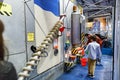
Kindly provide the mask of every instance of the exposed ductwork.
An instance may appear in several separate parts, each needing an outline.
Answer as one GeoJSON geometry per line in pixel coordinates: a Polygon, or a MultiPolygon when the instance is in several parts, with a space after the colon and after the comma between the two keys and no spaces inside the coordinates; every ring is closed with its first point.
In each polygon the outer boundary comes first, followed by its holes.
{"type": "MultiPolygon", "coordinates": [[[[83,8],[84,13],[88,13],[89,15],[93,14],[93,11],[95,13],[100,11],[106,8],[110,8],[114,7],[114,2],[116,1],[112,0],[77,0],[77,1],[83,8]]],[[[104,13],[107,14],[108,12],[112,12],[112,10],[110,9],[106,10],[104,10],[104,13]]],[[[101,14],[103,14],[102,12],[101,14]]]]}

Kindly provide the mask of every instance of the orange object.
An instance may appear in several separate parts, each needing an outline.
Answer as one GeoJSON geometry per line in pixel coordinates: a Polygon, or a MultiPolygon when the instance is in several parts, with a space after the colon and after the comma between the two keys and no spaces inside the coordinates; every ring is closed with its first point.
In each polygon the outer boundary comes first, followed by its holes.
{"type": "Polygon", "coordinates": [[[86,66],[87,62],[87,58],[81,58],[81,64],[82,66],[86,66]]]}
{"type": "Polygon", "coordinates": [[[74,5],[73,8],[73,12],[76,12],[77,10],[77,6],[74,5]]]}
{"type": "Polygon", "coordinates": [[[82,47],[77,47],[76,49],[78,50],[82,50],[82,47]]]}
{"type": "Polygon", "coordinates": [[[71,60],[75,60],[76,56],[71,55],[70,58],[71,60]]]}
{"type": "Polygon", "coordinates": [[[54,49],[58,49],[58,39],[54,39],[53,46],[54,49]]]}
{"type": "Polygon", "coordinates": [[[81,54],[84,55],[85,53],[83,48],[81,54]]]}
{"type": "Polygon", "coordinates": [[[84,49],[83,47],[79,47],[75,49],[79,50],[77,51],[82,50],[81,54],[84,55],[85,54],[84,49]]]}
{"type": "Polygon", "coordinates": [[[56,45],[55,44],[54,49],[58,49],[58,45],[56,45]]]}

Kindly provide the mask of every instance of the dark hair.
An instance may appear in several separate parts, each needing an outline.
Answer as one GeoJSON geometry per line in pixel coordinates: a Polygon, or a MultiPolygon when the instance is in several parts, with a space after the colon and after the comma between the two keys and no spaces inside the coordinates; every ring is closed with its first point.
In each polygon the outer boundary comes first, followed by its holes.
{"type": "Polygon", "coordinates": [[[86,33],[85,36],[88,36],[90,34],[86,33]]]}
{"type": "Polygon", "coordinates": [[[89,38],[92,39],[94,41],[96,41],[96,36],[94,35],[89,38]]]}
{"type": "Polygon", "coordinates": [[[101,40],[106,39],[106,37],[101,35],[102,34],[96,34],[94,35],[98,36],[101,40]]]}
{"type": "Polygon", "coordinates": [[[4,25],[2,21],[0,19],[0,60],[4,60],[4,49],[3,38],[3,34],[2,36],[4,29],[4,25]]]}

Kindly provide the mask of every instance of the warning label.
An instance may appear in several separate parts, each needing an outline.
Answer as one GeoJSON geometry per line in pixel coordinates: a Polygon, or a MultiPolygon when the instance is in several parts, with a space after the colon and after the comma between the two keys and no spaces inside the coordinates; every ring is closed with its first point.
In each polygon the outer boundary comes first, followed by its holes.
{"type": "Polygon", "coordinates": [[[11,5],[4,3],[0,2],[0,13],[1,15],[10,16],[12,15],[12,9],[11,5]]]}
{"type": "Polygon", "coordinates": [[[28,32],[27,35],[27,41],[29,42],[34,41],[34,33],[32,32],[28,32]]]}

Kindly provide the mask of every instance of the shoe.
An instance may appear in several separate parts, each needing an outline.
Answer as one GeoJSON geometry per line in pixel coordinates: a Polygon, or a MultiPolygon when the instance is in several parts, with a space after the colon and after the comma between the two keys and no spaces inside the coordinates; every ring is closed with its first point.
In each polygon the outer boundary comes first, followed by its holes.
{"type": "Polygon", "coordinates": [[[93,79],[94,78],[96,77],[93,75],[88,76],[93,79]]]}
{"type": "Polygon", "coordinates": [[[90,75],[92,74],[87,74],[88,77],[92,76],[90,75]]]}

